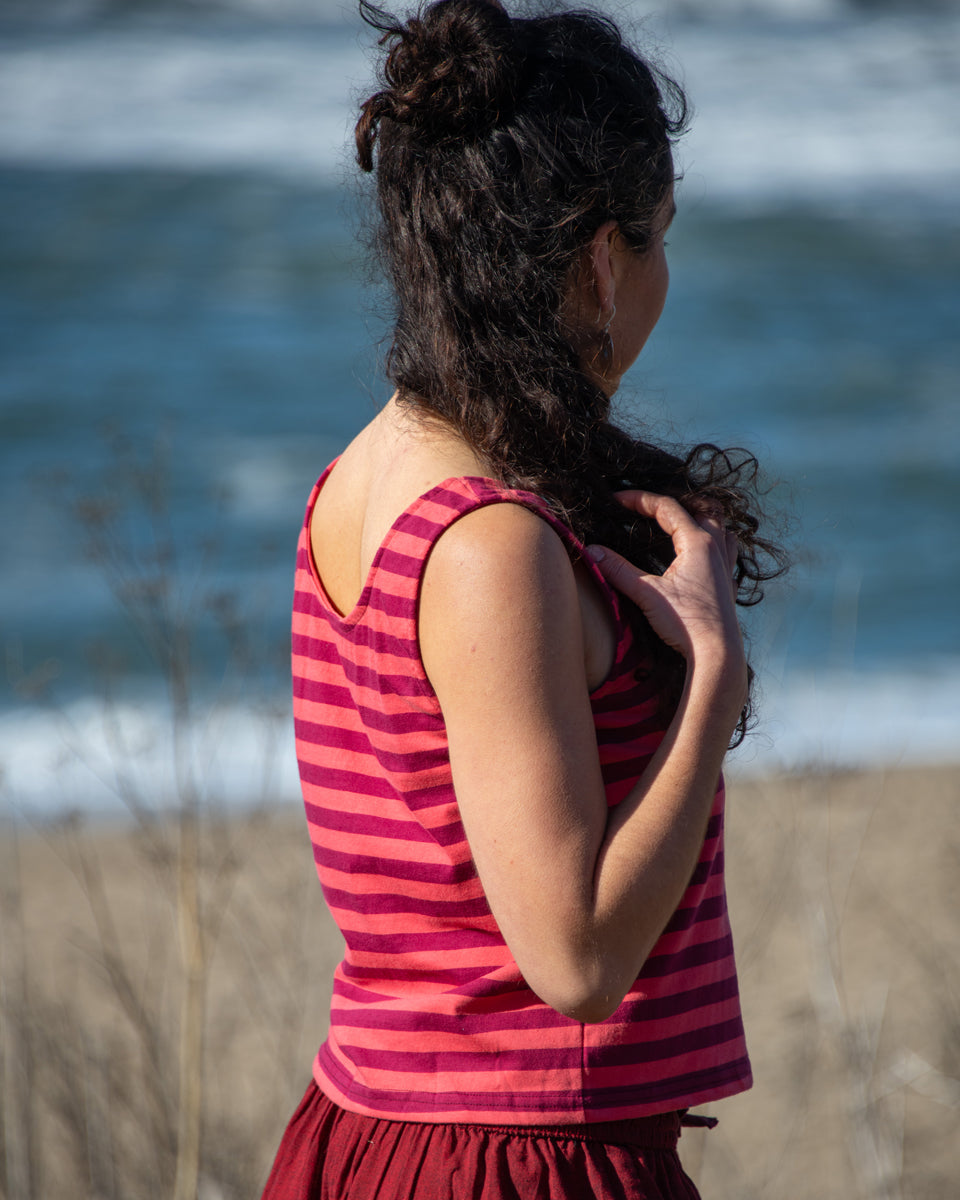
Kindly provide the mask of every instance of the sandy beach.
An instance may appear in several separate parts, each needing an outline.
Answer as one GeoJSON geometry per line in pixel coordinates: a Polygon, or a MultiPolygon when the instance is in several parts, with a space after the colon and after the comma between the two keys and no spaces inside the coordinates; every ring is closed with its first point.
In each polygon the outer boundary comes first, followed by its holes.
{"type": "MultiPolygon", "coordinates": [[[[185,1105],[201,1109],[200,1195],[208,1200],[256,1197],[285,1122],[309,1078],[311,1058],[324,1033],[330,975],[341,948],[317,886],[300,811],[292,804],[263,813],[218,819],[206,812],[197,830],[145,824],[139,828],[71,823],[5,829],[1,845],[3,1197],[91,1197],[130,1199],[171,1194],[185,1105]],[[180,1060],[194,1063],[188,1078],[177,1068],[180,1060]]],[[[728,804],[729,889],[755,1083],[752,1091],[717,1105],[718,1129],[686,1132],[680,1149],[706,1200],[953,1197],[960,1177],[960,827],[960,767],[803,774],[774,780],[732,780],[728,804]]]]}

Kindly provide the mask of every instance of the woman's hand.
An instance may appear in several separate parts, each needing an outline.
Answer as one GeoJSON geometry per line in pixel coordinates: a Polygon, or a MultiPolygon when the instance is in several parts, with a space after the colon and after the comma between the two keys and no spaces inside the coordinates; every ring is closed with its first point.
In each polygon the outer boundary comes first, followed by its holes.
{"type": "Polygon", "coordinates": [[[607,547],[591,546],[588,551],[609,583],[631,599],[643,612],[657,636],[691,662],[706,656],[720,656],[731,665],[744,660],[742,638],[736,615],[733,577],[737,558],[737,538],[726,530],[718,518],[710,515],[694,516],[675,499],[642,491],[627,491],[617,494],[621,504],[653,520],[672,538],[676,557],[662,576],[644,572],[607,547]]]}

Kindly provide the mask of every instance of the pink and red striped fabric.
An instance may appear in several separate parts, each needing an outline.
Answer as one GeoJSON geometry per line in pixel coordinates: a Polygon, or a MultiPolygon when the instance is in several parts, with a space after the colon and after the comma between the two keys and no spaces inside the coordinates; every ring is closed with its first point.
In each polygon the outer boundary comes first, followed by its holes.
{"type": "MultiPolygon", "coordinates": [[[[684,897],[624,1002],[606,1022],[586,1026],[555,1012],[527,988],[489,910],[461,825],[451,777],[442,712],[420,660],[417,632],[418,595],[425,562],[439,535],[461,516],[490,503],[523,503],[549,522],[574,554],[583,548],[537,497],[479,478],[450,479],[419,498],[397,519],[380,547],[356,608],[342,616],[328,600],[309,553],[308,523],[327,470],[312,493],[299,543],[293,617],[294,718],[306,816],[324,896],[345,938],[346,954],[335,975],[329,1036],[316,1057],[313,1076],[324,1093],[346,1110],[386,1119],[525,1125],[611,1121],[683,1108],[737,1092],[751,1086],[723,882],[723,788],[718,789],[701,858],[684,897]]],[[[591,565],[618,621],[619,640],[612,674],[591,697],[608,803],[617,804],[636,780],[664,734],[655,694],[637,678],[638,655],[614,594],[591,565]]]]}

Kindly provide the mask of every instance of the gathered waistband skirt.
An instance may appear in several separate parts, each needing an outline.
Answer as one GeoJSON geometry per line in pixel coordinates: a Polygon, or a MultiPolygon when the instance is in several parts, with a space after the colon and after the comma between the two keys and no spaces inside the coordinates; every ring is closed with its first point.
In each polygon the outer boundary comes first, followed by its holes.
{"type": "Polygon", "coordinates": [[[682,1113],[671,1112],[643,1118],[577,1126],[525,1127],[395,1121],[359,1115],[337,1107],[311,1082],[283,1137],[262,1200],[576,1200],[699,1200],[699,1193],[680,1165],[677,1149],[682,1113]]]}

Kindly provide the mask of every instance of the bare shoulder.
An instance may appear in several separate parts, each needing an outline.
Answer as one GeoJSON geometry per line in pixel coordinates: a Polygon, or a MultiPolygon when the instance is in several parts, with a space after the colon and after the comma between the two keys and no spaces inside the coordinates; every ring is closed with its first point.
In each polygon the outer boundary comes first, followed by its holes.
{"type": "Polygon", "coordinates": [[[576,675],[592,690],[606,678],[614,660],[617,638],[612,612],[582,564],[574,565],[564,541],[551,525],[532,510],[512,502],[493,504],[462,517],[437,541],[424,576],[420,615],[420,642],[426,671],[436,687],[446,661],[455,668],[458,680],[464,679],[464,647],[469,643],[473,657],[481,646],[486,651],[482,658],[492,670],[523,656],[534,670],[537,664],[576,675]]]}
{"type": "Polygon", "coordinates": [[[529,508],[514,502],[488,504],[460,518],[440,537],[431,554],[424,582],[425,590],[462,592],[466,583],[501,594],[503,590],[518,597],[532,584],[536,587],[548,581],[572,586],[574,579],[573,567],[561,538],[547,522],[529,508]]]}
{"type": "Polygon", "coordinates": [[[575,572],[562,540],[549,524],[530,510],[512,503],[496,503],[464,516],[439,538],[425,570],[420,609],[419,636],[424,667],[442,702],[462,705],[465,713],[505,689],[529,703],[546,692],[573,684],[586,691],[581,609],[575,572]]]}

